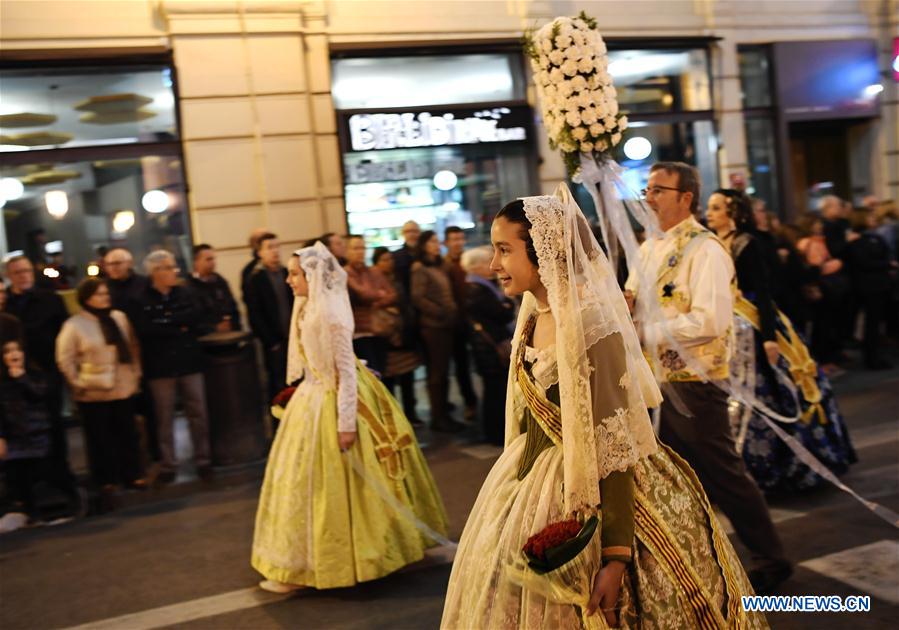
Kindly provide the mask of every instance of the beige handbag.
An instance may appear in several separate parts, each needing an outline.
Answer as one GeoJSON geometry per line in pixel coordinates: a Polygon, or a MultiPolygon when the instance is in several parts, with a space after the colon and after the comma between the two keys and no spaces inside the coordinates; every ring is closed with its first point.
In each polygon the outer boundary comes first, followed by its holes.
{"type": "Polygon", "coordinates": [[[78,379],[80,386],[87,390],[110,390],[114,388],[115,382],[115,366],[111,365],[96,365],[88,363],[83,363],[80,367],[78,379]]]}

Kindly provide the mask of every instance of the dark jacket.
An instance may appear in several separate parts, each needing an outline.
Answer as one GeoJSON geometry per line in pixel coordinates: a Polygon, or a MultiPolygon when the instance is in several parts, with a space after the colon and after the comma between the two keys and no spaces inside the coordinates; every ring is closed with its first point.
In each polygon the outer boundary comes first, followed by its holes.
{"type": "Polygon", "coordinates": [[[134,325],[141,343],[144,375],[147,379],[182,376],[201,372],[205,366],[204,356],[198,338],[203,332],[203,326],[206,320],[201,302],[190,288],[185,286],[175,286],[166,296],[149,285],[138,298],[130,303],[130,310],[135,314],[134,325]]]}
{"type": "Polygon", "coordinates": [[[851,228],[848,219],[841,218],[834,220],[822,220],[824,235],[828,250],[833,257],[837,258],[844,259],[847,246],[847,234],[851,228]]]}
{"type": "Polygon", "coordinates": [[[411,299],[419,314],[419,325],[424,328],[442,328],[451,329],[456,325],[458,308],[453,297],[450,278],[442,266],[429,266],[417,261],[413,266],[411,272],[411,299]]]}
{"type": "Polygon", "coordinates": [[[8,459],[40,458],[48,455],[50,443],[50,416],[46,396],[47,384],[40,372],[36,370],[27,370],[24,375],[15,379],[0,375],[0,437],[7,441],[8,459]]]}
{"type": "Polygon", "coordinates": [[[124,312],[132,319],[132,314],[127,309],[129,305],[140,298],[149,285],[148,277],[132,272],[125,280],[117,280],[107,279],[107,282],[112,302],[112,308],[124,312]]]}
{"type": "Polygon", "coordinates": [[[844,255],[852,281],[853,288],[858,295],[869,295],[888,292],[890,288],[890,252],[888,244],[885,239],[873,230],[865,232],[857,239],[848,244],[844,255]]]}
{"type": "Polygon", "coordinates": [[[240,317],[237,305],[227,281],[221,275],[214,273],[211,280],[205,281],[193,276],[188,278],[188,283],[200,299],[207,314],[208,326],[210,333],[226,316],[230,317],[231,330],[240,330],[240,317]]]}
{"type": "Polygon", "coordinates": [[[394,264],[394,274],[396,278],[402,285],[407,295],[410,295],[411,281],[411,268],[416,259],[415,249],[405,244],[400,248],[392,253],[394,264]]]}
{"type": "Polygon", "coordinates": [[[738,287],[743,296],[757,307],[759,315],[761,337],[763,341],[776,341],[775,317],[776,317],[769,272],[764,250],[753,235],[746,233],[736,235],[732,244],[732,251],[738,287]]]}
{"type": "Polygon", "coordinates": [[[497,345],[503,346],[502,342],[506,342],[513,336],[509,326],[515,317],[515,306],[513,301],[505,297],[501,299],[490,289],[477,282],[468,282],[466,286],[466,303],[467,319],[471,329],[468,335],[477,369],[480,374],[492,374],[504,372],[508,369],[508,361],[503,361],[497,351],[497,345]]]}
{"type": "Polygon", "coordinates": [[[241,294],[244,301],[247,299],[247,287],[249,279],[259,262],[259,258],[254,252],[251,260],[245,264],[241,271],[241,294]]]}
{"type": "MultiPolygon", "coordinates": [[[[261,264],[257,264],[247,282],[246,292],[244,298],[246,303],[250,327],[266,348],[287,342],[289,323],[282,322],[275,288],[269,278],[266,268],[261,264]]],[[[282,267],[280,273],[282,279],[277,290],[283,291],[290,309],[294,299],[292,292],[286,283],[287,270],[282,267]]]]}
{"type": "Polygon", "coordinates": [[[23,325],[27,355],[42,370],[48,375],[59,375],[55,359],[55,343],[61,328],[69,316],[63,301],[55,292],[44,289],[35,288],[17,296],[9,290],[5,311],[17,317],[23,325]]]}

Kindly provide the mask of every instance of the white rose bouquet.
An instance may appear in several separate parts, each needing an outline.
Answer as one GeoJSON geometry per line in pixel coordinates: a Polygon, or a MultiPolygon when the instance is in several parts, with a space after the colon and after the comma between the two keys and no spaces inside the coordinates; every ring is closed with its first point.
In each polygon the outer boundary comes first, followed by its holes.
{"type": "Polygon", "coordinates": [[[537,30],[524,33],[524,51],[530,59],[544,122],[551,148],[560,150],[570,175],[574,176],[580,170],[580,154],[587,154],[598,160],[621,141],[622,133],[627,127],[627,117],[619,112],[616,92],[609,72],[606,46],[597,28],[597,22],[582,11],[576,18],[559,17],[537,30]]]}

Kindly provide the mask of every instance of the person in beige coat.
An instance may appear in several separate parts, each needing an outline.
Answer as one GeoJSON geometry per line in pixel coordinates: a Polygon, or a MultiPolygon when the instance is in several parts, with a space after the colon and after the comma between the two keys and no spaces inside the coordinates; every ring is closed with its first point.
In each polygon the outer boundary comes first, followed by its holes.
{"type": "Polygon", "coordinates": [[[105,493],[114,492],[119,485],[140,489],[145,488],[136,429],[133,398],[138,391],[141,373],[139,347],[135,333],[126,315],[122,311],[112,309],[109,289],[105,279],[87,278],[77,288],[77,299],[83,310],[66,321],[57,339],[56,350],[57,363],[69,386],[82,418],[92,477],[105,493]]]}

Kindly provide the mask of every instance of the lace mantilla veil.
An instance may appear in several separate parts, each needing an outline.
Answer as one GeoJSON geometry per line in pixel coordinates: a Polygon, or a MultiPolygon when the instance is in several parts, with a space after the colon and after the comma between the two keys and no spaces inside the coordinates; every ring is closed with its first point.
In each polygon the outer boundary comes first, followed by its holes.
{"type": "Polygon", "coordinates": [[[304,376],[306,370],[311,370],[315,377],[333,386],[336,382],[335,362],[337,335],[343,335],[351,339],[354,329],[354,322],[347,289],[347,274],[336,259],[322,243],[318,242],[314,245],[297,250],[294,254],[299,257],[300,266],[305,274],[309,287],[308,298],[295,298],[291,320],[288,353],[287,382],[291,383],[304,376]]]}
{"type": "MultiPolygon", "coordinates": [[[[599,481],[614,470],[625,470],[643,457],[656,451],[657,446],[647,409],[661,404],[661,395],[651,369],[645,359],[624,298],[611,265],[594,237],[587,221],[564,182],[556,190],[553,196],[523,197],[525,213],[532,226],[530,232],[538,258],[540,279],[547,290],[549,305],[556,322],[556,358],[558,369],[563,440],[564,496],[566,512],[593,512],[600,503],[599,481]],[[622,337],[621,351],[626,353],[627,372],[621,385],[627,388],[628,409],[617,409],[613,417],[595,419],[590,380],[591,368],[588,351],[598,341],[616,333],[622,337]]],[[[509,372],[505,440],[506,447],[520,434],[519,422],[525,403],[518,386],[514,362],[509,372]]],[[[529,291],[524,296],[517,323],[512,356],[516,357],[525,324],[537,309],[535,297],[529,291]]]]}

